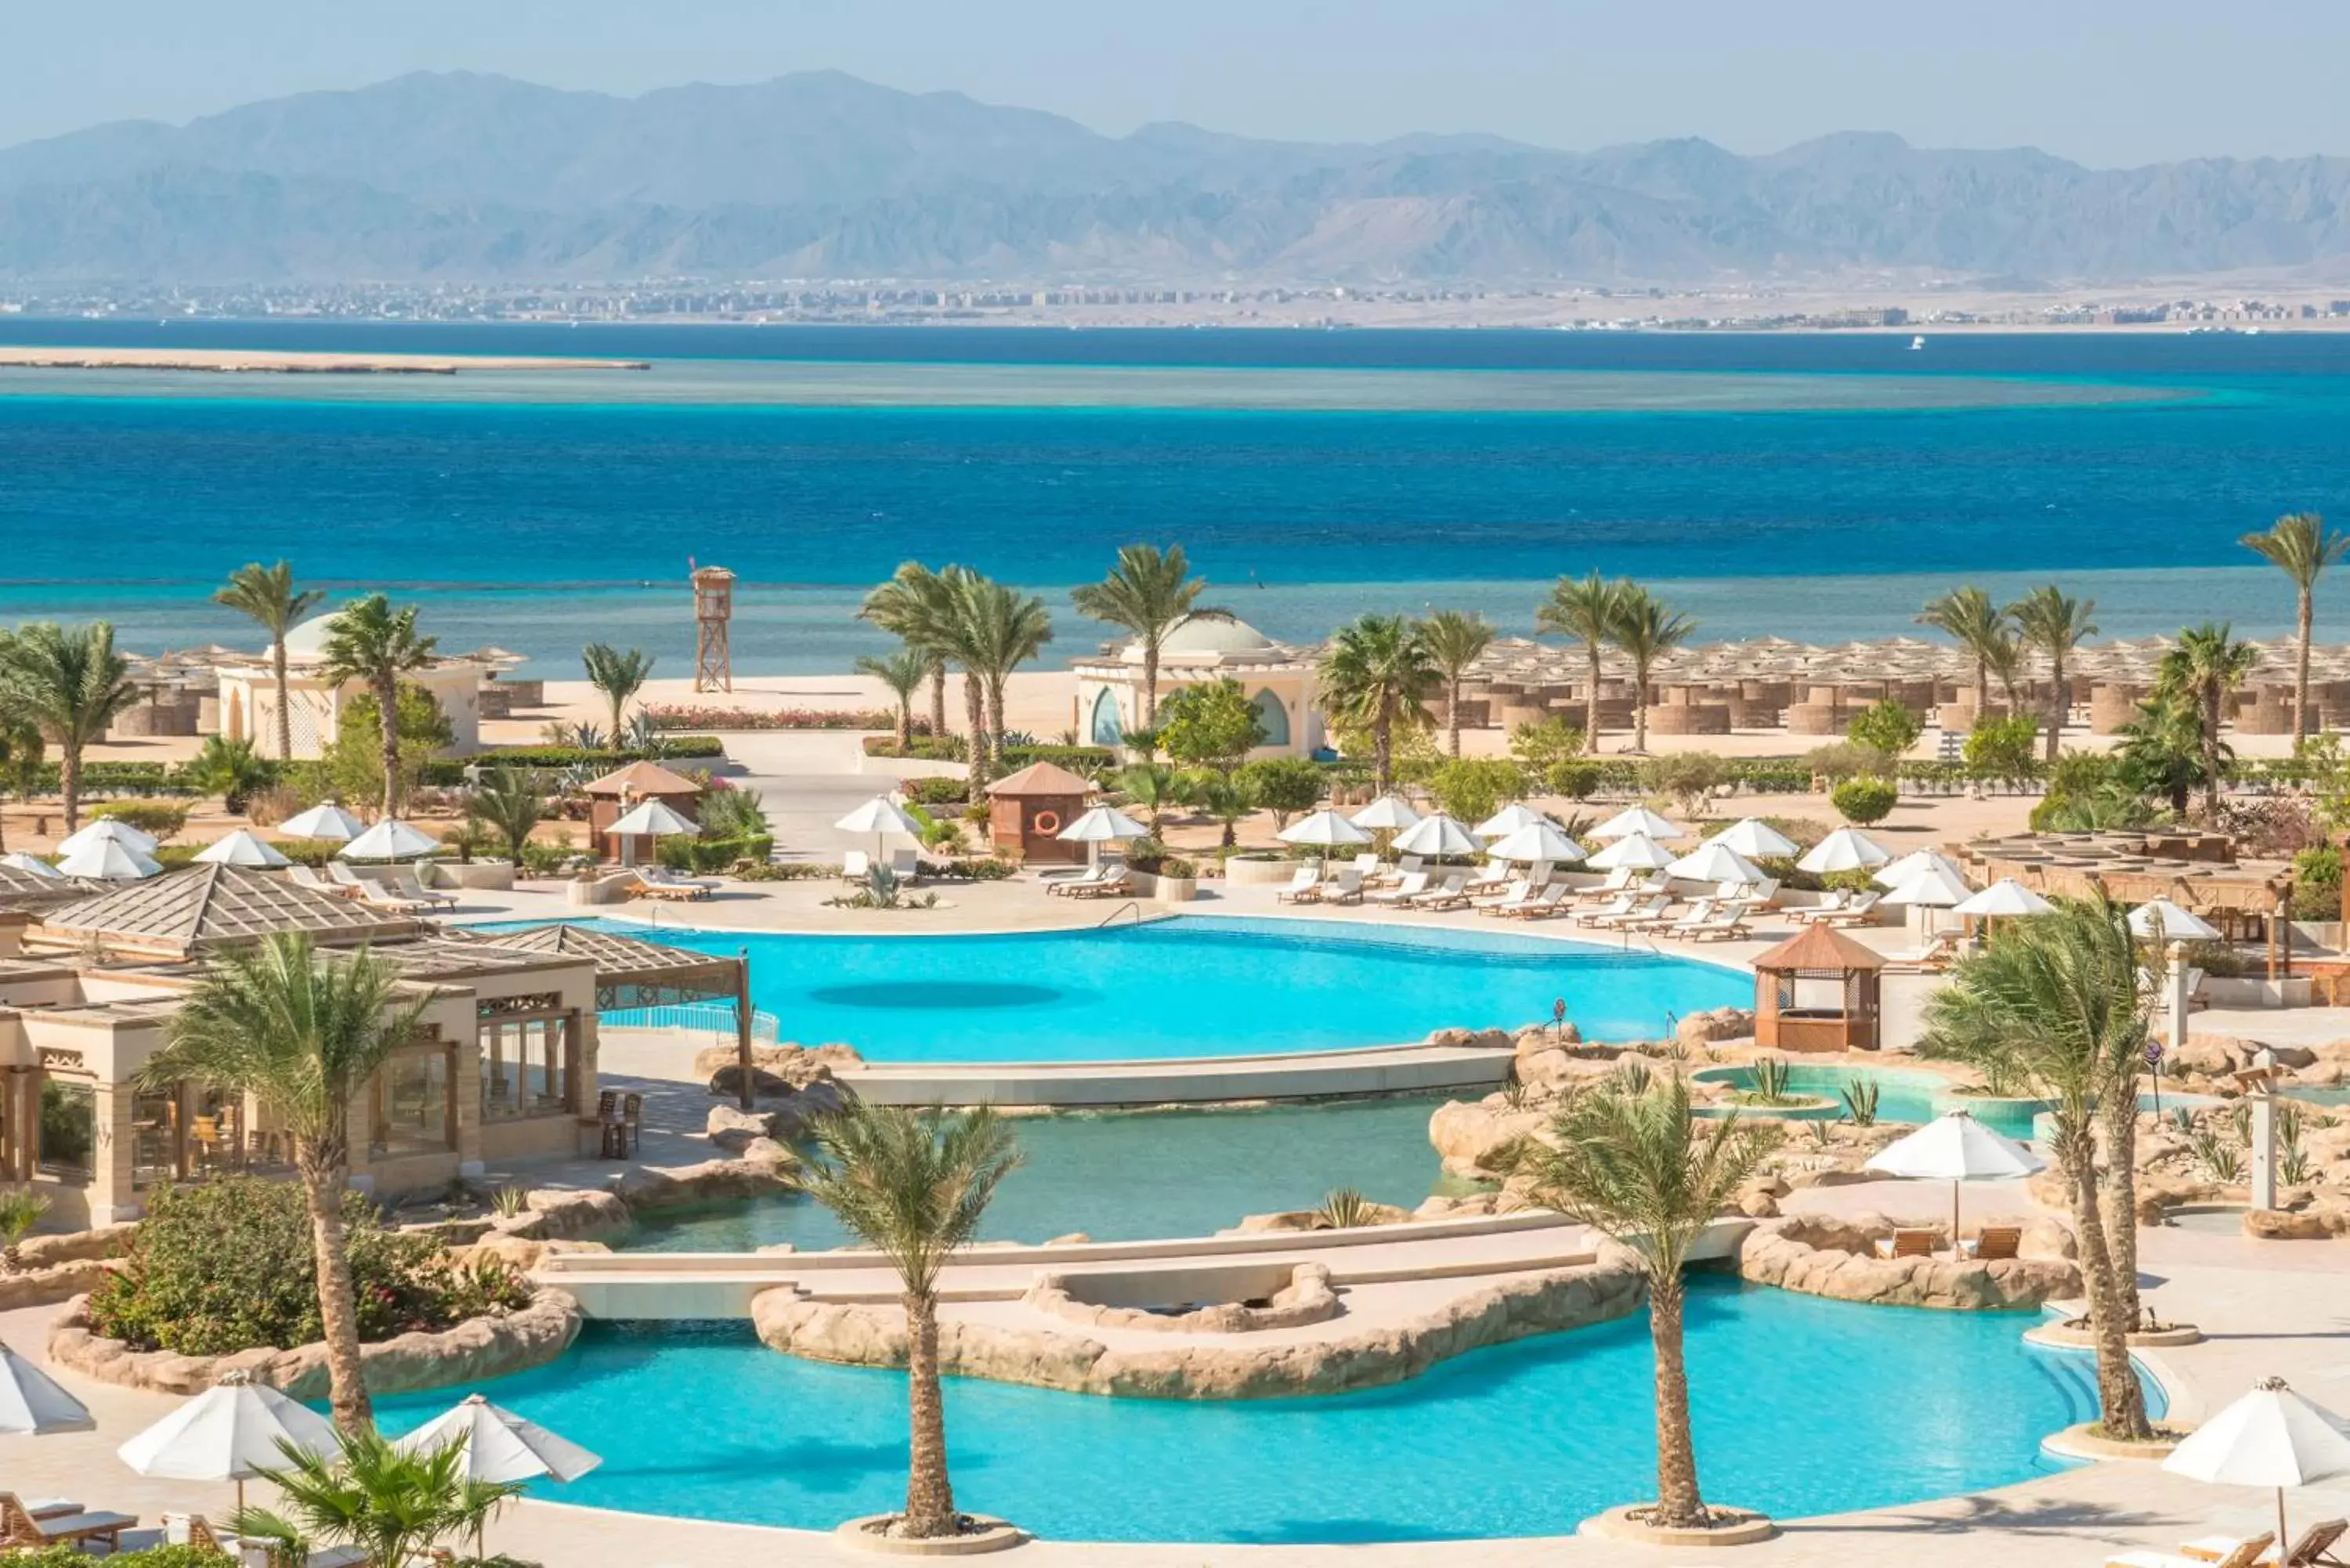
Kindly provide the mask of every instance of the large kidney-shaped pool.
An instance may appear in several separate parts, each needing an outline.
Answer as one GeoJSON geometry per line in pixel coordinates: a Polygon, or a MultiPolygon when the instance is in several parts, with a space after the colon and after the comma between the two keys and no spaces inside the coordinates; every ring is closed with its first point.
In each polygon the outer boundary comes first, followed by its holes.
{"type": "MultiPolygon", "coordinates": [[[[958,1501],[1060,1540],[1337,1542],[1565,1533],[1604,1506],[1654,1494],[1651,1366],[1645,1314],[1473,1353],[1389,1389],[1317,1398],[1229,1402],[1116,1399],[956,1378],[947,1385],[948,1426],[958,1501]]],[[[2046,1471],[2039,1439],[2095,1412],[2089,1358],[2022,1344],[2031,1315],[1858,1306],[1705,1277],[1695,1282],[1687,1324],[1697,1447],[1707,1495],[1790,1518],[1898,1504],[2020,1481],[2046,1471]]],[[[594,1324],[557,1364],[485,1386],[488,1396],[603,1455],[603,1467],[567,1487],[534,1486],[536,1496],[617,1509],[813,1529],[901,1505],[908,1423],[902,1374],[814,1364],[765,1350],[743,1325],[636,1327],[594,1324]]],[[[451,1391],[379,1398],[376,1411],[389,1430],[407,1430],[448,1406],[451,1391]]]]}
{"type": "Polygon", "coordinates": [[[754,1005],[775,1015],[784,1037],[807,1044],[844,1041],[873,1059],[901,1062],[1087,1061],[1232,1055],[1415,1042],[1437,1028],[1513,1026],[1548,1017],[1558,998],[1587,1039],[1660,1038],[1677,1014],[1752,1002],[1752,980],[1738,971],[1651,952],[1494,932],[1221,917],[1180,918],[1101,929],[998,935],[843,936],[723,932],[610,923],[602,928],[704,951],[749,954],[754,1005]]]}

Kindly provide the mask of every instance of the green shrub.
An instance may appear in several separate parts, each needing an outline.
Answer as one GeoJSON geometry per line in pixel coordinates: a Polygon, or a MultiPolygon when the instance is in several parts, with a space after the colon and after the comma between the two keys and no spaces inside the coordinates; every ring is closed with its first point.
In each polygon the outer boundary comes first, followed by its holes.
{"type": "Polygon", "coordinates": [[[1199,873],[1197,865],[1191,860],[1182,857],[1170,856],[1159,862],[1153,875],[1173,878],[1195,878],[1199,873]]]}
{"type": "Polygon", "coordinates": [[[1247,763],[1236,772],[1235,780],[1258,807],[1273,814],[1277,826],[1285,826],[1290,817],[1311,811],[1324,795],[1326,781],[1323,768],[1305,758],[1271,758],[1247,763]]]}
{"type": "Polygon", "coordinates": [[[101,1561],[110,1568],[223,1568],[232,1561],[218,1552],[192,1545],[158,1544],[151,1547],[113,1553],[99,1560],[71,1544],[61,1543],[35,1549],[0,1552],[0,1568],[90,1568],[91,1563],[101,1561]]]}
{"type": "Polygon", "coordinates": [[[108,801],[97,806],[91,814],[98,817],[120,822],[126,826],[147,834],[160,841],[168,841],[184,829],[189,814],[187,805],[146,801],[108,801]]]}
{"type": "Polygon", "coordinates": [[[1553,794],[1578,801],[1586,800],[1600,788],[1604,775],[1602,766],[1596,762],[1579,759],[1561,760],[1551,765],[1545,774],[1545,782],[1553,794]]]}
{"type": "Polygon", "coordinates": [[[1691,752],[1668,754],[1647,759],[1638,764],[1638,782],[1645,790],[1671,796],[1684,812],[1693,809],[1696,805],[1734,777],[1726,759],[1711,753],[1691,752]]]}
{"type": "Polygon", "coordinates": [[[1510,755],[1530,773],[1544,776],[1562,763],[1578,756],[1584,751],[1585,732],[1564,716],[1554,714],[1542,720],[1513,726],[1510,737],[1510,755]]]}
{"type": "Polygon", "coordinates": [[[1849,740],[1812,749],[1802,759],[1803,767],[1808,776],[1799,789],[1806,792],[1813,787],[1811,780],[1823,780],[1831,787],[1848,779],[1864,776],[1894,777],[1895,759],[1884,751],[1849,740]]]}
{"type": "Polygon", "coordinates": [[[764,863],[774,849],[772,837],[762,836],[714,836],[693,838],[680,836],[660,838],[655,846],[658,863],[671,869],[704,875],[727,871],[744,861],[764,863]]]}
{"type": "Polygon", "coordinates": [[[2319,845],[2302,849],[2293,857],[2293,917],[2304,920],[2332,920],[2339,918],[2344,871],[2341,849],[2332,845],[2319,845]]]}
{"type": "Polygon", "coordinates": [[[1891,781],[1882,778],[1862,777],[1846,780],[1835,785],[1830,793],[1830,804],[1846,821],[1864,826],[1878,821],[1891,813],[1898,798],[1898,786],[1891,781]]]}
{"type": "Polygon", "coordinates": [[[2042,727],[2039,718],[2031,714],[2018,714],[2004,718],[1981,721],[1966,739],[1963,755],[1969,774],[1976,780],[2013,784],[2038,776],[2041,769],[2035,752],[2042,727]]]}
{"type": "MultiPolygon", "coordinates": [[[[131,1244],[125,1268],[91,1293],[90,1312],[94,1330],[140,1350],[161,1348],[189,1355],[224,1355],[260,1346],[293,1348],[321,1337],[308,1218],[302,1191],[295,1183],[236,1176],[199,1184],[160,1187],[148,1199],[148,1216],[131,1244]]],[[[406,1332],[440,1330],[487,1311],[516,1309],[529,1301],[529,1286],[496,1259],[460,1270],[431,1236],[386,1230],[367,1199],[353,1192],[344,1203],[360,1338],[374,1343],[406,1332]]]]}
{"type": "Polygon", "coordinates": [[[1924,722],[1897,700],[1887,697],[1856,713],[1847,727],[1847,737],[1853,743],[1896,757],[1907,752],[1923,735],[1924,722]]]}
{"type": "Polygon", "coordinates": [[[1525,774],[1515,763],[1502,759],[1461,758],[1445,761],[1430,771],[1426,788],[1444,812],[1471,826],[1492,815],[1503,805],[1523,796],[1526,790],[1525,774]]]}
{"type": "Polygon", "coordinates": [[[910,803],[924,805],[962,805],[969,798],[970,787],[966,780],[951,777],[925,777],[905,780],[899,789],[910,803]]]}
{"type": "Polygon", "coordinates": [[[1107,747],[1029,743],[1006,743],[999,760],[1001,772],[1009,773],[1040,761],[1053,763],[1097,783],[1118,769],[1118,762],[1116,753],[1107,747]]]}
{"type": "Polygon", "coordinates": [[[1249,752],[1264,743],[1265,732],[1261,716],[1240,681],[1228,677],[1184,685],[1161,700],[1157,713],[1157,743],[1177,765],[1228,771],[1238,766],[1249,752]]]}

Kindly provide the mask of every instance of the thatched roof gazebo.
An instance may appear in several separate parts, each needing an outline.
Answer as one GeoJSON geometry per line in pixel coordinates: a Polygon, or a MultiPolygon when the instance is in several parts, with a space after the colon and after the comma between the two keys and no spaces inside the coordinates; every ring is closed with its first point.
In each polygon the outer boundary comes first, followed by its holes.
{"type": "Polygon", "coordinates": [[[1881,1040],[1880,976],[1887,960],[1858,941],[1827,927],[1815,924],[1756,958],[1756,1041],[1758,1047],[1793,1052],[1830,1053],[1878,1049],[1881,1040]]]}
{"type": "Polygon", "coordinates": [[[701,783],[650,762],[638,760],[581,786],[590,804],[590,839],[604,858],[630,863],[650,863],[654,857],[654,840],[648,836],[614,836],[609,828],[635,805],[655,799],[690,821],[698,823],[704,787],[701,783]]]}
{"type": "Polygon", "coordinates": [[[1085,779],[1050,762],[1039,761],[985,786],[990,805],[989,831],[996,851],[1024,864],[1074,864],[1085,858],[1085,846],[1061,840],[1057,836],[1081,815],[1093,786],[1085,779]]]}

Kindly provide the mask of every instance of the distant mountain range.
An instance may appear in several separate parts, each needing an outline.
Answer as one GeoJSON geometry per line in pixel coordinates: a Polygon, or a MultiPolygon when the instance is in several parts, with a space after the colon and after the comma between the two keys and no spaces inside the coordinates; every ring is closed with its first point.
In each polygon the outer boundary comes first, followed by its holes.
{"type": "Polygon", "coordinates": [[[2334,268],[2350,261],[2350,157],[2200,161],[2099,171],[2033,151],[1928,151],[1887,134],[1839,134],[1751,159],[1693,138],[1566,153],[1482,136],[1417,136],[1375,144],[1279,143],[1162,123],[1113,139],[1047,112],[983,105],[958,93],[908,94],[824,71],[742,87],[689,86],[624,99],[471,74],[414,74],[371,87],[263,101],[181,126],[127,120],[0,151],[0,277],[132,281],[595,280],[635,277],[1019,279],[1665,283],[1905,269],[1956,275],[2102,281],[2256,268],[2334,268]]]}

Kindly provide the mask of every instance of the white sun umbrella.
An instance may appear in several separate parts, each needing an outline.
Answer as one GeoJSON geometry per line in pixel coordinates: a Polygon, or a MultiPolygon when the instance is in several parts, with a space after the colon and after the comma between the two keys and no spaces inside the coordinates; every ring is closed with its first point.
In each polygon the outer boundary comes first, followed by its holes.
{"type": "Polygon", "coordinates": [[[1358,826],[1338,811],[1326,808],[1305,816],[1275,835],[1281,841],[1293,845],[1326,847],[1356,846],[1374,842],[1372,834],[1358,826]]]}
{"type": "Polygon", "coordinates": [[[94,1429],[95,1423],[85,1407],[42,1370],[5,1345],[0,1343],[0,1435],[33,1436],[94,1429]]]}
{"type": "Polygon", "coordinates": [[[877,860],[882,856],[881,839],[893,835],[920,839],[921,826],[885,794],[871,798],[834,824],[836,830],[858,835],[871,834],[875,836],[877,860]]]}
{"type": "Polygon", "coordinates": [[[1897,888],[1921,870],[1930,867],[1940,867],[1963,885],[1964,869],[1949,858],[1933,850],[1920,849],[1883,865],[1872,877],[1879,886],[1889,889],[1897,888]]]}
{"type": "Polygon", "coordinates": [[[565,1483],[576,1480],[601,1465],[601,1458],[475,1393],[437,1417],[395,1441],[394,1448],[417,1454],[457,1445],[466,1456],[462,1473],[468,1480],[494,1483],[509,1483],[547,1477],[565,1483]]]}
{"type": "Polygon", "coordinates": [[[2168,942],[2218,940],[2222,933],[2191,910],[2168,899],[2157,898],[2135,908],[2127,918],[2129,929],[2140,938],[2168,942]]]}
{"type": "Polygon", "coordinates": [[[143,855],[151,856],[159,846],[159,841],[153,836],[125,823],[109,818],[100,818],[88,824],[59,842],[57,850],[62,854],[70,854],[90,844],[102,841],[115,842],[143,855]]]}
{"type": "Polygon", "coordinates": [[[1651,870],[1664,869],[1674,862],[1674,855],[1644,833],[1636,832],[1621,836],[1603,849],[1591,855],[1585,864],[1591,868],[1611,870],[1627,867],[1651,870]]]}
{"type": "Polygon", "coordinates": [[[44,879],[62,879],[64,875],[48,862],[25,852],[13,852],[0,857],[0,866],[44,879]]]}
{"type": "Polygon", "coordinates": [[[290,864],[288,858],[247,829],[240,828],[198,852],[193,858],[198,861],[263,869],[283,868],[290,864]]]}
{"type": "Polygon", "coordinates": [[[1953,913],[1972,918],[2012,918],[2032,916],[2050,912],[2054,907],[2048,900],[2012,877],[2002,877],[1952,908],[1953,913]]]}
{"type": "Polygon", "coordinates": [[[1087,846],[1088,864],[1098,864],[1099,845],[1107,842],[1128,840],[1148,835],[1148,827],[1112,806],[1097,805],[1087,811],[1055,836],[1062,841],[1084,843],[1087,846]]]}
{"type": "Polygon", "coordinates": [[[2350,1438],[2339,1417],[2295,1395],[2281,1378],[2269,1377],[2201,1424],[2161,1462],[2163,1470],[2215,1484],[2268,1487],[2275,1490],[2277,1512],[2276,1554],[2280,1558],[2292,1548],[2285,1516],[2284,1490],[2350,1478],[2350,1438]]]}
{"type": "Polygon", "coordinates": [[[2045,1162],[2027,1146],[1982,1126],[1965,1110],[1948,1113],[1882,1149],[1865,1162],[1866,1170],[1915,1179],[1947,1180],[1952,1184],[1952,1244],[1955,1250],[1959,1238],[1960,1184],[1970,1180],[2012,1179],[2029,1176],[2044,1168],[2045,1162]]]}
{"type": "Polygon", "coordinates": [[[1973,895],[1961,875],[1939,858],[1934,862],[1919,866],[1910,875],[1895,884],[1882,900],[1888,905],[1906,905],[1922,908],[1953,908],[1965,902],[1973,895]]]}
{"type": "Polygon", "coordinates": [[[1716,839],[1704,842],[1695,850],[1670,862],[1667,868],[1675,877],[1718,883],[1760,883],[1766,876],[1734,848],[1716,839]]]}
{"type": "Polygon", "coordinates": [[[1894,857],[1858,828],[1844,827],[1832,832],[1795,862],[1799,869],[1817,875],[1868,869],[1889,864],[1894,857]]]}
{"type": "Polygon", "coordinates": [[[1381,796],[1348,818],[1357,826],[1376,831],[1399,831],[1409,828],[1421,820],[1420,815],[1399,795],[1389,794],[1381,796]]]}
{"type": "Polygon", "coordinates": [[[1447,814],[1437,812],[1427,816],[1395,838],[1393,846],[1398,852],[1430,857],[1464,856],[1477,854],[1482,847],[1467,826],[1447,814]]]}
{"type": "Polygon", "coordinates": [[[282,1469],[287,1461],[279,1443],[324,1459],[339,1451],[332,1422],[273,1387],[246,1381],[244,1374],[233,1371],[219,1384],[186,1402],[119,1448],[119,1456],[132,1471],[149,1478],[196,1481],[234,1481],[240,1510],[244,1505],[244,1482],[266,1469],[282,1469]]]}
{"type": "Polygon", "coordinates": [[[160,864],[151,857],[113,839],[102,838],[86,842],[58,860],[57,869],[66,876],[105,880],[132,880],[152,877],[161,870],[160,864]]]}
{"type": "Polygon", "coordinates": [[[279,831],[285,837],[347,843],[365,832],[365,825],[350,813],[333,804],[322,804],[296,815],[279,826],[279,831]]]}
{"type": "Polygon", "coordinates": [[[1522,804],[1513,803],[1503,807],[1471,830],[1480,838],[1498,839],[1534,825],[1550,821],[1547,817],[1522,804]]]}
{"type": "Polygon", "coordinates": [[[1489,845],[1487,853],[1492,859],[1524,864],[1569,864],[1585,859],[1585,849],[1558,827],[1545,819],[1538,818],[1489,845]]]}
{"type": "Polygon", "coordinates": [[[697,836],[701,831],[699,826],[660,800],[648,798],[619,816],[606,832],[620,838],[624,863],[633,859],[634,838],[641,836],[657,840],[662,836],[697,836]]]}
{"type": "Polygon", "coordinates": [[[1637,833],[1657,840],[1671,840],[1687,836],[1687,830],[1641,805],[1635,805],[1625,810],[1588,832],[1588,836],[1601,840],[1619,839],[1637,833]]]}
{"type": "Polygon", "coordinates": [[[400,819],[386,816],[337,851],[338,857],[355,860],[394,861],[415,858],[437,851],[440,842],[400,819]]]}
{"type": "Polygon", "coordinates": [[[1795,856],[1802,847],[1762,819],[1748,816],[1711,836],[1707,842],[1725,846],[1742,856],[1752,857],[1783,857],[1795,856]]]}

